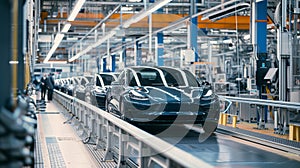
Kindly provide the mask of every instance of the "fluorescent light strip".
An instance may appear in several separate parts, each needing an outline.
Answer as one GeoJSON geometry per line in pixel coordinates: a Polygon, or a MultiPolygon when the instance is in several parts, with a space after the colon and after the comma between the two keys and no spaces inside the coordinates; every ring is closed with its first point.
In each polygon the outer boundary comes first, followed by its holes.
{"type": "MultiPolygon", "coordinates": [[[[122,27],[127,28],[132,24],[137,22],[141,20],[142,19],[168,3],[172,1],[173,0],[163,0],[153,3],[147,10],[143,10],[132,17],[126,21],[125,22],[122,26],[122,27]]],[[[84,50],[81,51],[71,58],[70,57],[69,62],[71,62],[77,59],[84,54],[85,54],[93,48],[95,48],[100,45],[108,39],[115,35],[118,30],[119,30],[119,26],[118,26],[106,34],[104,37],[101,38],[94,44],[90,47],[90,46],[84,50]]]]}
{"type": "Polygon", "coordinates": [[[9,61],[9,64],[18,64],[20,62],[18,61],[9,61]]]}
{"type": "Polygon", "coordinates": [[[61,31],[61,32],[66,33],[68,32],[71,26],[71,24],[70,23],[66,23],[61,31]]]}
{"type": "Polygon", "coordinates": [[[132,24],[137,22],[143,19],[144,18],[157,10],[167,4],[171,1],[173,0],[161,0],[156,2],[152,5],[146,10],[143,10],[129,19],[125,21],[123,25],[122,26],[123,28],[127,28],[132,24]]]}
{"type": "Polygon", "coordinates": [[[85,49],[81,51],[71,58],[70,57],[69,62],[71,62],[77,59],[81,56],[85,54],[91,50],[91,49],[95,48],[100,45],[107,40],[115,35],[118,28],[115,28],[103,37],[97,41],[97,42],[90,46],[89,46],[85,49]]]}
{"type": "MultiPolygon", "coordinates": [[[[44,61],[42,62],[47,63],[52,56],[55,51],[59,45],[62,40],[64,36],[64,34],[58,33],[55,38],[54,43],[52,47],[48,53],[44,61]]],[[[67,20],[70,21],[74,21],[76,17],[86,0],[77,0],[72,11],[67,20]]],[[[61,32],[66,33],[70,29],[71,25],[72,24],[68,23],[66,24],[65,24],[61,32]]]]}
{"type": "Polygon", "coordinates": [[[59,44],[62,40],[64,36],[64,34],[58,33],[57,34],[54,40],[54,44],[58,43],[59,44]]]}
{"type": "Polygon", "coordinates": [[[62,40],[64,36],[64,34],[58,33],[55,38],[54,43],[52,47],[49,51],[44,61],[42,62],[47,63],[57,48],[62,40]]]}
{"type": "MultiPolygon", "coordinates": [[[[240,0],[230,0],[232,1],[228,1],[224,3],[222,3],[211,8],[205,10],[196,14],[197,16],[206,14],[210,12],[213,12],[215,10],[221,10],[218,8],[222,8],[220,7],[225,6],[232,3],[236,3],[242,1],[240,0]]],[[[195,17],[194,14],[193,17],[195,17]]]]}
{"type": "Polygon", "coordinates": [[[82,7],[86,0],[77,0],[76,3],[67,20],[70,21],[74,21],[77,15],[82,7]]]}
{"type": "Polygon", "coordinates": [[[205,15],[204,14],[202,18],[200,19],[202,20],[211,19],[212,21],[211,17],[216,16],[218,16],[214,18],[219,18],[224,16],[224,17],[229,15],[233,13],[237,13],[238,12],[246,9],[250,7],[250,4],[246,3],[240,3],[238,4],[233,4],[232,6],[222,9],[209,13],[205,15]],[[224,13],[223,15],[219,15],[223,13],[224,13]],[[230,11],[233,10],[235,11],[230,11]]]}

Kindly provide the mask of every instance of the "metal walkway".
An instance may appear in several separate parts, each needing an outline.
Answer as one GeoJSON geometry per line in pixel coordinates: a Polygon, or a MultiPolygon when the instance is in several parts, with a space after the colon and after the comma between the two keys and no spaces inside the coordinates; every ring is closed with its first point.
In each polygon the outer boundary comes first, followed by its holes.
{"type": "Polygon", "coordinates": [[[41,167],[49,168],[63,168],[67,167],[76,168],[76,167],[81,168],[83,167],[88,168],[95,168],[100,166],[109,167],[114,167],[116,163],[108,162],[101,162],[101,166],[99,163],[92,155],[87,145],[83,144],[82,140],[75,132],[71,125],[63,123],[68,119],[63,117],[59,108],[53,102],[47,104],[45,112],[38,112],[37,116],[38,118],[38,126],[36,142],[35,155],[35,168],[43,168],[41,167]]]}

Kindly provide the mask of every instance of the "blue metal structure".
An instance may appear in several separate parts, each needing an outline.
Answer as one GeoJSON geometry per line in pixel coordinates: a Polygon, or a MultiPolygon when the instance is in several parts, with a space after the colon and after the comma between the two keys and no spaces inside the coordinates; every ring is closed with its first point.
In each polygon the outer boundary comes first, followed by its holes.
{"type": "Polygon", "coordinates": [[[108,72],[107,67],[107,59],[105,58],[103,58],[103,72],[108,72]]]}
{"type": "Polygon", "coordinates": [[[122,59],[124,63],[124,67],[126,67],[126,47],[125,45],[126,41],[125,43],[126,38],[124,37],[122,37],[122,59]]]}
{"type": "Polygon", "coordinates": [[[158,32],[160,33],[157,33],[157,45],[158,43],[157,48],[157,65],[159,66],[163,66],[164,64],[163,53],[164,55],[163,36],[164,36],[162,32],[158,32]]]}
{"type": "Polygon", "coordinates": [[[112,66],[111,67],[111,72],[115,72],[116,62],[116,55],[111,55],[112,66]]]}
{"type": "MultiPolygon", "coordinates": [[[[198,52],[197,48],[198,50],[197,44],[198,46],[197,42],[198,30],[198,17],[195,17],[190,19],[190,43],[189,45],[194,52],[195,54],[195,62],[199,61],[198,60],[198,52]]],[[[196,0],[192,0],[191,3],[190,14],[191,16],[196,13],[197,13],[196,0]]]]}
{"type": "MultiPolygon", "coordinates": [[[[262,0],[264,1],[257,2],[254,10],[256,18],[252,18],[255,19],[255,24],[256,30],[252,33],[255,33],[255,43],[257,46],[257,59],[258,57],[257,63],[257,67],[256,80],[257,88],[259,92],[259,97],[266,100],[266,96],[262,96],[262,92],[265,92],[266,82],[264,79],[264,77],[268,71],[270,67],[270,63],[267,58],[268,58],[267,51],[267,0],[262,0]]],[[[260,110],[264,111],[264,114],[262,113],[259,114],[260,108],[258,111],[258,117],[257,117],[259,121],[263,121],[259,118],[263,117],[265,122],[266,122],[267,118],[267,107],[264,107],[265,108],[260,110]]]]}

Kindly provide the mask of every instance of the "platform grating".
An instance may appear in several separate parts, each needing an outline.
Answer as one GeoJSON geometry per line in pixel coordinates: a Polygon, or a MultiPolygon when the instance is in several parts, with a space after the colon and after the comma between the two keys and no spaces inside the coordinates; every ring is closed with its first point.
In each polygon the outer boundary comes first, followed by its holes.
{"type": "Polygon", "coordinates": [[[99,166],[99,167],[104,168],[112,168],[116,167],[116,162],[112,161],[103,161],[104,155],[105,155],[105,151],[102,149],[96,149],[96,145],[88,144],[85,145],[90,153],[94,158],[97,162],[99,166]]]}
{"type": "Polygon", "coordinates": [[[34,155],[34,168],[44,168],[44,164],[43,159],[41,147],[41,142],[38,132],[35,136],[35,140],[34,155]]]}
{"type": "MultiPolygon", "coordinates": [[[[97,167],[104,168],[115,168],[117,165],[115,161],[103,161],[104,155],[105,155],[105,151],[102,149],[96,149],[96,145],[86,143],[85,146],[87,150],[95,160],[97,165],[97,167]]],[[[83,139],[87,137],[85,136],[84,135],[84,130],[80,129],[77,128],[79,128],[77,123],[72,120],[69,121],[71,122],[70,124],[75,132],[76,132],[79,137],[83,139]]],[[[57,139],[60,141],[63,140],[71,140],[65,137],[61,137],[57,139]]],[[[56,103],[58,106],[63,108],[61,105],[56,103]]],[[[65,118],[68,120],[71,118],[65,118]]]]}
{"type": "Polygon", "coordinates": [[[59,146],[55,137],[46,137],[46,142],[48,150],[48,154],[49,154],[51,168],[65,168],[66,166],[61,152],[59,148],[59,146]]]}
{"type": "Polygon", "coordinates": [[[243,134],[250,136],[256,137],[262,139],[272,142],[273,142],[289,146],[293,147],[298,148],[300,149],[300,142],[299,142],[288,140],[281,138],[276,137],[268,135],[261,134],[254,132],[241,129],[224,126],[220,126],[219,124],[218,128],[225,129],[223,130],[235,132],[243,134]]]}
{"type": "Polygon", "coordinates": [[[76,139],[72,137],[57,137],[57,140],[60,141],[76,141],[76,139]]]}

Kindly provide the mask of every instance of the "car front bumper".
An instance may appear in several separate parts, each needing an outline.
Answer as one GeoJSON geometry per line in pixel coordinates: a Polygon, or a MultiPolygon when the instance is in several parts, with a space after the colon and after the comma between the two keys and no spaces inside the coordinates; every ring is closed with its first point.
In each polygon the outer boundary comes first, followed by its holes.
{"type": "Polygon", "coordinates": [[[122,112],[121,112],[129,122],[148,123],[171,124],[203,124],[207,120],[218,121],[219,118],[220,108],[219,100],[217,99],[210,102],[210,104],[201,105],[196,103],[190,103],[186,102],[182,103],[183,102],[169,103],[163,102],[155,103],[130,101],[124,101],[124,108],[122,112]]]}

